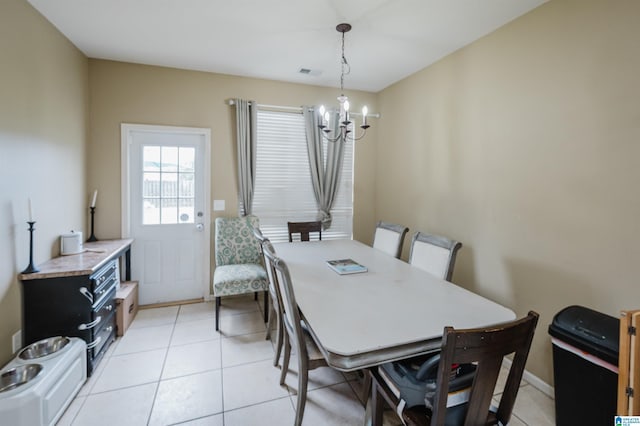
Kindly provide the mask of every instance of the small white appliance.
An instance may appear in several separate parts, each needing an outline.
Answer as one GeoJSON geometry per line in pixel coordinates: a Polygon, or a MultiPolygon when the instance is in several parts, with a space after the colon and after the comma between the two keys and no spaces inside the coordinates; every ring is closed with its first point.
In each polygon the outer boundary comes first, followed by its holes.
{"type": "Polygon", "coordinates": [[[66,234],[62,234],[60,238],[60,249],[61,255],[71,255],[78,254],[83,252],[83,243],[82,232],[71,231],[70,233],[66,234]]]}

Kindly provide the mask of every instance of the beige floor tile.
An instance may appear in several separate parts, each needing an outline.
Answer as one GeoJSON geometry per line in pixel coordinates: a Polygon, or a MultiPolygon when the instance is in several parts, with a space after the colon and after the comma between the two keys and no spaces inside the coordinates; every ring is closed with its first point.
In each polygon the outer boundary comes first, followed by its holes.
{"type": "Polygon", "coordinates": [[[209,416],[190,421],[185,422],[180,424],[180,426],[224,426],[224,419],[223,414],[216,414],[218,415],[209,416]]]}
{"type": "Polygon", "coordinates": [[[220,334],[227,337],[232,336],[262,332],[262,333],[266,333],[266,325],[261,313],[257,311],[226,316],[220,318],[220,334]]]}
{"type": "Polygon", "coordinates": [[[211,340],[218,340],[221,336],[215,330],[215,325],[213,320],[203,319],[205,320],[198,320],[176,323],[171,342],[171,346],[181,345],[194,343],[211,340]]]}
{"type": "Polygon", "coordinates": [[[555,425],[555,409],[553,399],[549,397],[531,385],[525,385],[520,388],[517,397],[514,409],[514,414],[527,425],[544,426],[548,425],[552,426],[555,425]]]}
{"type": "Polygon", "coordinates": [[[173,332],[174,324],[160,326],[139,328],[135,329],[129,329],[119,342],[112,356],[158,349],[167,348],[173,332]]]}
{"type": "Polygon", "coordinates": [[[170,306],[169,307],[165,307],[146,309],[140,309],[130,326],[130,329],[135,329],[143,327],[151,327],[169,324],[173,324],[176,320],[176,319],[180,306],[170,306]]]}
{"type": "Polygon", "coordinates": [[[115,425],[122,426],[139,426],[147,423],[155,395],[157,384],[153,383],[114,391],[91,395],[87,397],[85,402],[82,406],[72,424],[75,426],[111,426],[115,425]]]}
{"type": "Polygon", "coordinates": [[[162,379],[172,378],[213,370],[221,369],[221,362],[220,339],[184,345],[176,346],[171,346],[168,351],[162,375],[162,379]]]}
{"type": "Polygon", "coordinates": [[[293,425],[295,418],[295,413],[289,396],[283,398],[229,411],[225,411],[224,416],[224,422],[225,426],[251,426],[278,425],[293,425]]]}
{"type": "MultiPolygon", "coordinates": [[[[303,421],[303,425],[315,426],[317,425],[332,426],[362,425],[364,421],[364,408],[350,386],[346,382],[336,385],[314,390],[308,392],[306,406],[303,421]]],[[[296,402],[296,396],[292,396],[292,400],[295,405],[296,402]]]]}
{"type": "MultiPolygon", "coordinates": [[[[256,312],[260,310],[260,304],[264,302],[261,294],[255,302],[253,293],[251,294],[236,296],[221,297],[220,317],[234,315],[251,312],[256,312]]],[[[215,300],[213,306],[215,313],[215,300]]]]}
{"type": "Polygon", "coordinates": [[[222,356],[222,363],[223,367],[238,365],[264,360],[273,359],[274,353],[273,347],[270,341],[265,339],[265,332],[260,333],[246,334],[237,336],[225,337],[221,338],[222,356]]]}
{"type": "Polygon", "coordinates": [[[167,425],[217,414],[222,412],[222,387],[220,370],[207,372],[178,378],[160,381],[149,424],[150,426],[161,425],[167,425]]]}
{"type": "Polygon", "coordinates": [[[166,354],[166,349],[158,349],[160,350],[147,351],[115,356],[103,361],[106,364],[103,372],[90,392],[92,394],[138,385],[155,382],[159,381],[166,354]]]}
{"type": "Polygon", "coordinates": [[[272,366],[271,360],[269,360],[259,362],[226,368],[222,369],[223,379],[224,401],[225,410],[231,410],[285,397],[289,395],[286,388],[279,385],[280,370],[272,366]]]}
{"type": "Polygon", "coordinates": [[[186,305],[181,305],[177,318],[177,322],[181,322],[199,320],[208,320],[213,321],[215,318],[215,304],[211,302],[203,302],[201,303],[197,303],[186,305]]]}

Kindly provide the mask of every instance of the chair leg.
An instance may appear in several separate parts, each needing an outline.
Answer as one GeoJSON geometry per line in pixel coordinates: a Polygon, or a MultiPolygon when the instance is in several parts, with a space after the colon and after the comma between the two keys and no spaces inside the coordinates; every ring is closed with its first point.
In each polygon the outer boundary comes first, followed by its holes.
{"type": "Polygon", "coordinates": [[[221,297],[217,296],[216,299],[215,305],[216,303],[215,312],[215,327],[216,331],[219,331],[219,313],[221,302],[221,297]]]}
{"type": "Polygon", "coordinates": [[[280,384],[281,386],[284,385],[286,376],[288,371],[288,367],[290,359],[291,346],[289,341],[288,334],[285,334],[284,339],[284,357],[281,371],[280,384]]]}
{"type": "Polygon", "coordinates": [[[269,317],[269,296],[270,298],[268,291],[265,291],[264,294],[264,322],[267,323],[268,323],[269,317]]]}
{"type": "Polygon", "coordinates": [[[370,373],[366,370],[361,370],[363,373],[363,389],[362,400],[366,402],[369,397],[371,393],[372,383],[372,381],[370,373]]]}
{"type": "Polygon", "coordinates": [[[298,353],[299,362],[298,363],[298,387],[297,394],[298,392],[296,412],[295,426],[300,426],[302,423],[306,401],[307,392],[308,376],[308,367],[306,359],[302,359],[298,353]]]}
{"type": "Polygon", "coordinates": [[[282,321],[281,314],[276,311],[276,334],[277,332],[276,341],[276,346],[274,360],[273,366],[277,366],[279,361],[283,346],[283,335],[285,332],[282,321]]]}
{"type": "Polygon", "coordinates": [[[269,317],[267,324],[267,328],[266,333],[265,340],[271,340],[271,329],[273,326],[273,324],[274,316],[272,312],[271,315],[269,317]]]}
{"type": "MultiPolygon", "coordinates": [[[[380,395],[376,384],[372,383],[370,396],[369,403],[371,404],[372,414],[372,426],[382,426],[383,421],[384,398],[380,395]]],[[[371,378],[370,376],[370,381],[372,381],[371,378]]]]}

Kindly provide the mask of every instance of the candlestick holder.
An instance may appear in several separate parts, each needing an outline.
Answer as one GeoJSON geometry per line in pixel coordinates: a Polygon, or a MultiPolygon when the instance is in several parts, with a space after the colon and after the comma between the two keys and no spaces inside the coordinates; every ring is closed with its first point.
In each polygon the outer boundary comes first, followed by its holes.
{"type": "Polygon", "coordinates": [[[93,242],[98,241],[98,240],[94,233],[94,217],[96,208],[94,207],[90,207],[91,221],[91,232],[90,236],[87,240],[87,242],[93,242]]]}
{"type": "Polygon", "coordinates": [[[35,229],[34,226],[36,222],[34,221],[28,221],[30,237],[29,258],[29,264],[26,269],[21,272],[24,274],[29,274],[39,272],[39,269],[34,266],[33,259],[33,234],[35,229]]]}

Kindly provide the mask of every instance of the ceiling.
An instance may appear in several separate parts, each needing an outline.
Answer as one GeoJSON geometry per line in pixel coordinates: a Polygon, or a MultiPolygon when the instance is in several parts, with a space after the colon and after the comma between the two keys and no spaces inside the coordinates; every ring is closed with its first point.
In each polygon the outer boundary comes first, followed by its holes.
{"type": "Polygon", "coordinates": [[[340,87],[340,35],[334,27],[341,22],[350,23],[354,28],[346,34],[345,54],[352,70],[343,83],[345,88],[377,92],[500,27],[545,2],[545,0],[211,0],[27,0],[88,57],[228,74],[324,86],[340,87]],[[311,69],[311,74],[298,73],[301,68],[311,69]]]}

